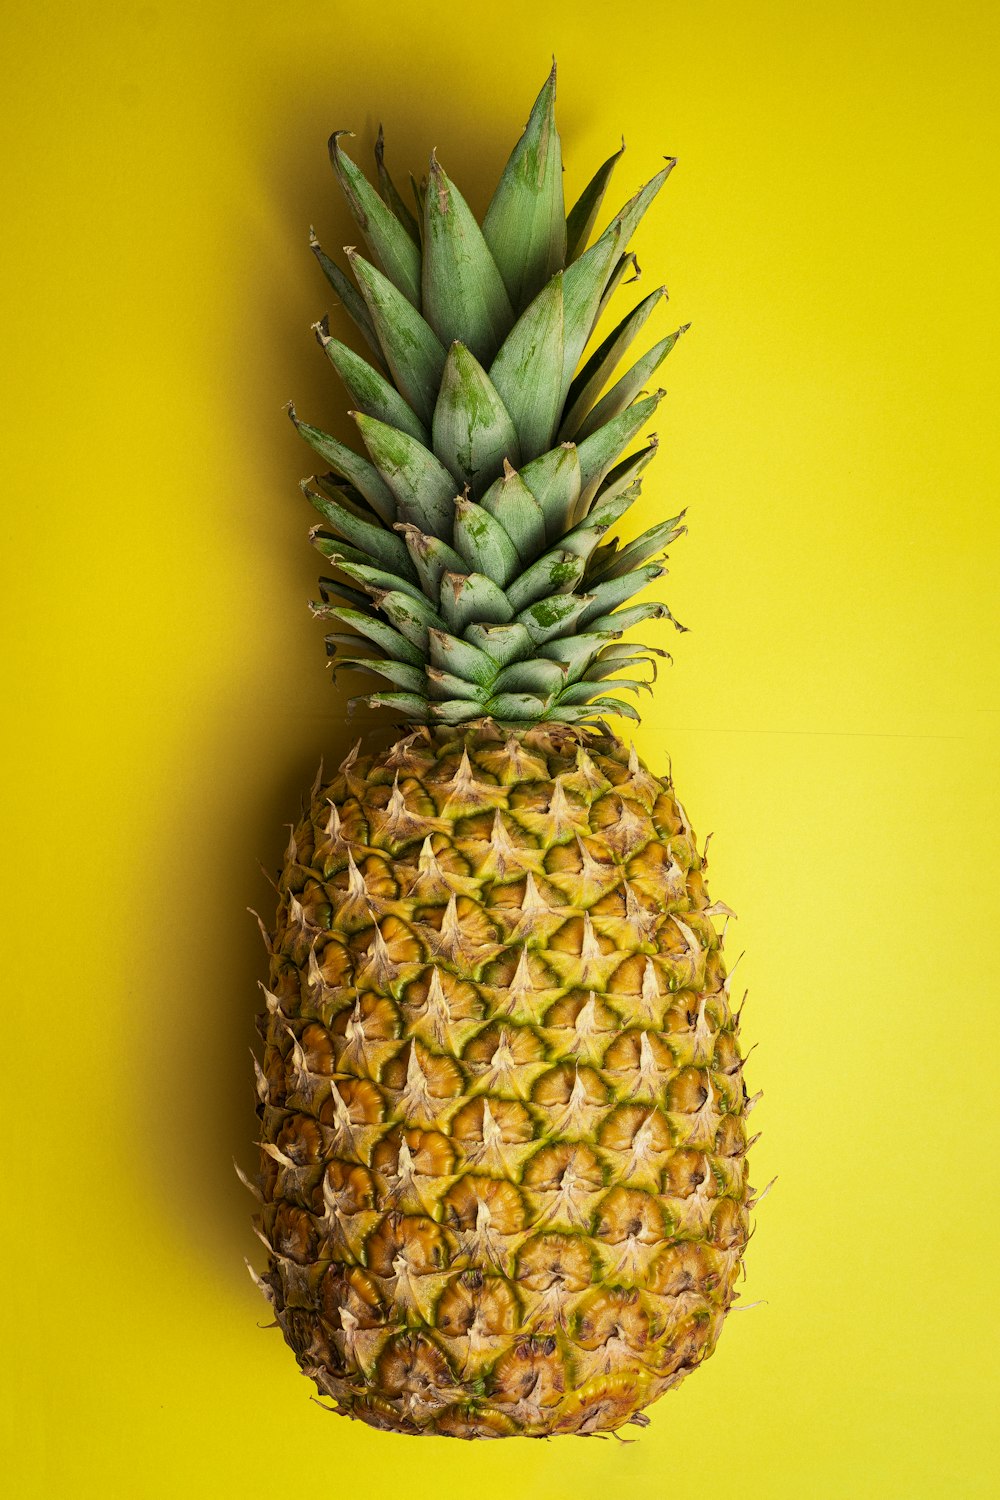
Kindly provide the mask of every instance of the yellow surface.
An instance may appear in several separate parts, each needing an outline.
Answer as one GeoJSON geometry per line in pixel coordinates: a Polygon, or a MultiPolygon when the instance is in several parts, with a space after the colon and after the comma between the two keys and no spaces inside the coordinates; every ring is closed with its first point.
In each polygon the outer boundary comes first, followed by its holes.
{"type": "Polygon", "coordinates": [[[628,6],[511,3],[474,22],[466,5],[21,3],[7,7],[4,319],[5,606],[10,613],[5,785],[13,800],[5,971],[4,1491],[13,1497],[481,1496],[563,1500],[732,1494],[750,1500],[996,1495],[997,1015],[997,813],[996,6],[911,0],[628,6]],[[479,209],[556,50],[568,194],[626,132],[621,197],[674,152],[680,164],[638,240],[647,288],[669,281],[672,317],[695,325],[666,366],[669,396],[644,511],[690,505],[691,534],[675,547],[669,600],[692,633],[678,638],[639,735],[642,753],[662,768],[667,751],[697,830],[713,830],[711,888],[741,912],[729,945],[744,957],[751,1086],[764,1088],[753,1180],[779,1179],[758,1217],[744,1299],[712,1361],[659,1406],[638,1441],[464,1444],[386,1436],[326,1416],[310,1397],[240,1262],[256,1251],[230,1157],[251,1163],[250,1041],[261,957],[245,906],[270,904],[256,857],[273,866],[321,751],[336,757],[348,736],[305,605],[317,568],[295,482],[309,465],[280,407],[339,422],[344,402],[308,328],[331,304],[305,243],[311,220],[332,247],[352,237],[324,157],[327,132],[349,124],[366,152],[381,114],[395,168],[418,167],[432,145],[479,209]]]}

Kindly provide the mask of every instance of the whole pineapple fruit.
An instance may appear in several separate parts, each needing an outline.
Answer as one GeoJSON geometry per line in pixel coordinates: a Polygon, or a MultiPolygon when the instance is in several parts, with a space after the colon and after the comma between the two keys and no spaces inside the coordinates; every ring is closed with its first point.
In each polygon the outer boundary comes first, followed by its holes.
{"type": "Polygon", "coordinates": [[[470,1438],[605,1432],[631,1420],[714,1350],[748,1237],[747,1098],[729,989],[698,847],[670,780],[653,776],[600,719],[602,713],[637,715],[616,693],[637,688],[651,649],[620,638],[664,605],[626,602],[662,574],[661,551],[683,529],[673,516],[624,546],[607,536],[635,498],[656,440],[622,460],[663,394],[640,395],[677,336],[665,337],[615,381],[616,365],[664,293],[648,295],[576,370],[610,295],[636,269],[628,239],[674,164],[669,161],[587,248],[616,156],[603,165],[566,218],[552,71],[480,226],[435,159],[412,216],[387,175],[379,136],[377,192],[332,138],[331,159],[373,258],[347,251],[358,288],[312,243],[330,282],[372,349],[366,361],[318,325],[320,342],[347,387],[368,458],[291,415],[330,470],[305,487],[324,520],[312,538],[333,569],[315,611],[337,623],[327,642],[337,664],[378,675],[389,685],[364,698],[411,725],[389,752],[350,754],[329,783],[319,777],[282,869],[258,1082],[262,1159],[257,1226],[270,1258],[259,1283],[302,1368],[339,1412],[389,1430],[470,1438]]]}

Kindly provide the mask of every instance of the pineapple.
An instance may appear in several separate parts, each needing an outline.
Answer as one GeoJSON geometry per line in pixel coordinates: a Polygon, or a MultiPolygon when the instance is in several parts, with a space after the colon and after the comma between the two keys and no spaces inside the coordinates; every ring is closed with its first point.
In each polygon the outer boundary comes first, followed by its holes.
{"type": "Polygon", "coordinates": [[[668,614],[662,602],[627,602],[663,573],[662,551],[684,528],[676,515],[623,546],[609,535],[636,496],[656,439],[629,453],[663,394],[641,395],[678,335],[664,337],[617,379],[616,365],[665,294],[647,295],[580,366],[585,347],[613,292],[636,272],[628,240],[674,164],[671,159],[589,244],[616,155],[605,162],[566,217],[552,70],[480,226],[436,159],[410,213],[387,175],[380,132],[377,192],[332,137],[331,160],[372,257],[347,250],[355,283],[312,242],[325,273],[371,350],[365,360],[318,324],[319,342],[347,388],[367,457],[290,413],[327,470],[304,485],[323,520],[311,537],[332,568],[314,612],[330,620],[333,663],[383,679],[362,701],[389,709],[405,732],[388,751],[352,751],[329,782],[320,773],[281,870],[257,1079],[261,1138],[257,1228],[269,1257],[258,1283],[301,1367],[338,1412],[391,1431],[472,1438],[598,1433],[648,1421],[642,1410],[712,1353],[735,1292],[753,1199],[746,1172],[748,1100],[717,922],[728,910],[705,893],[704,860],[670,779],[653,775],[601,717],[637,713],[618,693],[641,686],[652,649],[621,638],[635,624],[668,614]]]}

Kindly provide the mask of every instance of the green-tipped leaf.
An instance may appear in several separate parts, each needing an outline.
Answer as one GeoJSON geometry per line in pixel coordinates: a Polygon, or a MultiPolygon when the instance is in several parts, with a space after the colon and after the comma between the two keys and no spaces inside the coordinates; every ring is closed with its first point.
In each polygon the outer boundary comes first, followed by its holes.
{"type": "Polygon", "coordinates": [[[511,540],[522,563],[528,562],[543,550],[546,542],[545,517],[542,508],[519,474],[508,465],[503,476],[492,485],[483,498],[481,504],[502,526],[511,540]]]}
{"type": "Polygon", "coordinates": [[[662,390],[638,400],[579,444],[577,450],[581,473],[581,497],[585,498],[588,492],[594,494],[621,452],[632,440],[644,424],[651,418],[664,394],[662,390]]]}
{"type": "Polygon", "coordinates": [[[350,625],[363,636],[370,640],[392,659],[423,667],[425,658],[423,651],[385,621],[370,617],[359,611],[344,608],[331,610],[331,614],[346,624],[350,625]]]}
{"type": "Polygon", "coordinates": [[[490,685],[495,677],[497,666],[496,659],[478,645],[437,629],[432,629],[428,631],[430,661],[434,667],[481,687],[490,685]]]}
{"type": "Polygon", "coordinates": [[[385,149],[383,128],[380,122],[375,145],[375,156],[380,194],[383,200],[407,232],[415,244],[419,244],[419,228],[416,220],[398,193],[385,165],[385,149]]]}
{"type": "Polygon", "coordinates": [[[442,629],[444,623],[428,601],[421,595],[414,595],[395,589],[376,595],[377,606],[386,616],[395,629],[426,653],[428,645],[428,632],[429,628],[442,629]]]}
{"type": "Polygon", "coordinates": [[[652,312],[666,296],[665,288],[661,287],[643,299],[600,345],[575,378],[569,390],[566,413],[560,428],[560,437],[579,439],[579,431],[588,413],[598,400],[628,348],[641,331],[652,312]]]}
{"type": "Polygon", "coordinates": [[[331,161],[352,213],[379,267],[412,305],[419,306],[421,257],[419,248],[407,231],[369,183],[361,170],[340,148],[340,137],[351,132],[338,131],[330,138],[329,147],[331,161]]]}
{"type": "Polygon", "coordinates": [[[426,427],[430,427],[436,395],[446,357],[444,348],[427,322],[390,280],[356,252],[349,252],[349,257],[394,381],[400,392],[426,427]]]}
{"type": "Polygon", "coordinates": [[[375,355],[380,368],[385,372],[387,367],[375,327],[364,299],[345,274],[323,251],[314,232],[310,229],[310,246],[335,294],[364,337],[375,355]]]}
{"type": "Polygon", "coordinates": [[[339,340],[330,338],[325,320],[316,326],[317,338],[343,382],[354,405],[365,414],[392,425],[406,432],[420,442],[429,445],[430,437],[423,425],[398,391],[366,360],[355,353],[339,340]]]}
{"type": "Polygon", "coordinates": [[[381,527],[360,517],[343,505],[319,493],[304,482],[302,491],[336,533],[342,537],[368,559],[374,561],[391,573],[411,579],[415,578],[416,574],[405,547],[397,536],[381,527]]]}
{"type": "Polygon", "coordinates": [[[536,459],[521,470],[521,478],[538,502],[543,512],[547,539],[553,542],[568,529],[581,491],[581,470],[576,447],[571,444],[563,444],[536,459]]]}
{"type": "Polygon", "coordinates": [[[623,412],[648,385],[650,379],[671,350],[684,328],[658,342],[621,377],[580,423],[576,439],[579,444],[623,412]]]}
{"type": "Polygon", "coordinates": [[[558,636],[569,633],[581,619],[590,602],[589,597],[565,594],[533,604],[519,614],[515,623],[523,625],[527,631],[535,648],[558,636]]]}
{"type": "Polygon", "coordinates": [[[433,444],[435,453],[460,484],[470,486],[474,495],[481,495],[502,471],[505,460],[515,465],[521,461],[518,435],[510,416],[496,388],[472,353],[461,342],[454,342],[448,352],[433,420],[433,444]]]}
{"type": "Polygon", "coordinates": [[[567,669],[565,665],[550,659],[536,658],[515,662],[502,669],[496,679],[494,686],[496,692],[534,692],[545,700],[562,691],[567,681],[567,669]]]}
{"type": "Polygon", "coordinates": [[[483,231],[514,307],[524,307],[565,263],[567,233],[563,200],[561,148],[554,115],[556,71],[555,65],[535,102],[526,127],[509,158],[483,222],[483,231]]]}
{"type": "Polygon", "coordinates": [[[445,346],[460,338],[483,364],[489,364],[515,318],[501,276],[480,228],[466,202],[434,158],[425,202],[424,243],[422,282],[424,315],[445,346]]]}
{"type": "Polygon", "coordinates": [[[516,548],[501,524],[484,508],[465,498],[458,498],[455,506],[454,545],[471,571],[484,574],[503,588],[517,573],[521,564],[516,548]]]}
{"type": "Polygon", "coordinates": [[[390,525],[396,520],[396,504],[393,494],[372,464],[362,456],[329,434],[309,424],[299,420],[294,405],[288,404],[289,416],[300,436],[341,476],[354,486],[383,521],[390,525]]]}
{"type": "Polygon", "coordinates": [[[338,654],[334,657],[333,666],[335,671],[352,669],[373,672],[400,689],[422,695],[426,692],[426,683],[424,671],[420,668],[412,665],[384,658],[363,658],[338,654]]]}
{"type": "Polygon", "coordinates": [[[484,653],[495,665],[501,667],[530,655],[533,647],[533,638],[523,624],[488,624],[474,623],[467,626],[466,638],[484,653]]]}
{"type": "Polygon", "coordinates": [[[461,700],[484,704],[488,696],[487,689],[442,669],[430,666],[426,670],[426,679],[432,700],[445,701],[461,700]]]}
{"type": "Polygon", "coordinates": [[[500,722],[522,722],[535,723],[544,717],[551,698],[542,699],[531,694],[503,693],[492,697],[485,703],[485,711],[500,722]]]}
{"type": "MultiPolygon", "coordinates": [[[[609,579],[589,588],[590,600],[585,614],[580,621],[581,628],[600,629],[605,627],[596,625],[594,621],[600,616],[604,616],[632,597],[664,574],[665,570],[657,564],[650,563],[614,578],[609,579]]],[[[625,625],[610,628],[624,629],[625,625]]]]}
{"type": "Polygon", "coordinates": [[[548,553],[537,561],[509,586],[506,592],[513,610],[520,611],[537,600],[571,592],[583,577],[585,566],[584,558],[560,549],[548,553]]]}
{"type": "Polygon", "coordinates": [[[394,529],[403,537],[406,549],[412,561],[423,592],[430,599],[434,601],[438,599],[441,578],[446,571],[463,571],[464,560],[452,547],[435,536],[422,532],[420,528],[410,523],[397,523],[394,529]]]}
{"type": "Polygon", "coordinates": [[[510,414],[519,436],[521,454],[526,462],[547,450],[552,444],[562,404],[563,326],[562,273],[557,273],[520,316],[507,336],[490,370],[490,377],[510,414]]]}
{"type": "Polygon", "coordinates": [[[635,569],[661,552],[682,534],[687,528],[678,524],[686,512],[682,512],[677,515],[648,529],[632,542],[616,551],[598,566],[588,570],[588,580],[592,579],[594,583],[621,576],[635,569]]]}
{"type": "Polygon", "coordinates": [[[450,633],[462,634],[468,625],[474,622],[505,623],[511,619],[513,611],[505,594],[493,581],[481,574],[463,574],[445,573],[440,584],[441,613],[450,633]]]}
{"type": "Polygon", "coordinates": [[[355,420],[376,467],[396,498],[400,519],[412,522],[422,530],[445,538],[450,537],[454,512],[455,482],[451,475],[430,451],[406,433],[370,417],[355,413],[355,420]]]}
{"type": "Polygon", "coordinates": [[[598,169],[568,214],[566,227],[567,245],[566,254],[567,262],[573,261],[586,249],[615,166],[623,154],[625,147],[623,139],[621,148],[606,160],[598,169]]]}

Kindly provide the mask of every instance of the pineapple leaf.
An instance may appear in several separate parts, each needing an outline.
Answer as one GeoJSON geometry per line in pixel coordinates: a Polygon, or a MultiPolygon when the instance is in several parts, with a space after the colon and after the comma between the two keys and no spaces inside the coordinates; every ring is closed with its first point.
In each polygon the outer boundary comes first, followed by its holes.
{"type": "Polygon", "coordinates": [[[337,339],[330,337],[326,319],[315,325],[317,338],[356,406],[364,413],[399,428],[426,446],[430,443],[429,434],[399,392],[370,364],[337,339]]]}
{"type": "Polygon", "coordinates": [[[424,318],[386,277],[354,250],[348,250],[348,257],[371,315],[372,321],[396,386],[423,423],[430,426],[435,398],[445,360],[445,350],[424,318]]]}
{"type": "MultiPolygon", "coordinates": [[[[592,586],[588,583],[590,600],[585,615],[580,622],[581,627],[594,630],[606,628],[593,623],[598,617],[606,615],[654,581],[665,574],[666,570],[657,564],[651,563],[592,586]]],[[[609,628],[624,630],[626,626],[620,622],[609,628]]]]}
{"type": "Polygon", "coordinates": [[[574,444],[563,444],[534,460],[521,470],[521,478],[537,501],[543,512],[547,540],[554,541],[568,529],[581,489],[581,472],[578,454],[574,444]]]}
{"type": "Polygon", "coordinates": [[[381,370],[388,372],[381,346],[365,301],[338,266],[322,250],[314,231],[310,229],[310,246],[335,294],[364,337],[374,353],[381,370]]]}
{"type": "Polygon", "coordinates": [[[573,261],[586,249],[608,186],[615,167],[625,150],[624,138],[621,147],[601,165],[583,191],[567,217],[567,262],[573,261]]]}
{"type": "Polygon", "coordinates": [[[621,225],[612,225],[598,241],[566,269],[563,278],[564,321],[562,374],[559,386],[559,407],[566,401],[577,366],[596,323],[603,294],[617,260],[621,243],[621,225]]]}
{"type": "Polygon", "coordinates": [[[619,257],[612,271],[599,302],[594,322],[596,328],[621,285],[634,283],[640,279],[642,274],[635,254],[630,251],[619,257]]]}
{"type": "Polygon", "coordinates": [[[503,588],[517,574],[520,562],[516,548],[502,525],[483,507],[464,497],[459,497],[456,501],[454,545],[472,571],[484,574],[503,588]]]}
{"type": "Polygon", "coordinates": [[[599,486],[612,467],[614,461],[652,415],[665,393],[661,390],[652,395],[638,400],[583,441],[577,448],[581,473],[580,509],[586,510],[589,499],[596,496],[599,486]]]}
{"type": "Polygon", "coordinates": [[[484,704],[489,693],[487,689],[442,669],[429,665],[425,670],[426,679],[432,699],[442,701],[460,699],[484,704]]]}
{"type": "Polygon", "coordinates": [[[416,693],[400,692],[388,692],[366,696],[362,695],[348,700],[348,710],[352,711],[361,704],[373,709],[384,708],[397,711],[404,719],[419,723],[427,723],[429,716],[429,706],[427,698],[416,693]]]}
{"type": "Polygon", "coordinates": [[[430,663],[436,668],[481,687],[491,685],[496,673],[496,660],[479,646],[435,628],[428,631],[430,663]]]}
{"type": "Polygon", "coordinates": [[[331,609],[330,613],[342,622],[351,626],[381,649],[392,659],[423,668],[425,654],[412,642],[386,622],[350,608],[331,609]]]}
{"type": "Polygon", "coordinates": [[[566,681],[571,683],[581,677],[601,651],[617,632],[581,632],[540,645],[538,649],[542,656],[562,664],[566,670],[566,681]]]}
{"type": "Polygon", "coordinates": [[[380,195],[415,244],[419,244],[420,237],[417,222],[397,191],[385,165],[385,148],[383,126],[379,123],[375,147],[375,156],[380,195]]]}
{"type": "Polygon", "coordinates": [[[576,442],[581,443],[624,410],[646,386],[650,379],[688,325],[662,339],[637,361],[635,365],[618,380],[582,421],[576,436],[576,442]]]}
{"type": "Polygon", "coordinates": [[[417,596],[396,589],[377,593],[375,602],[391,623],[404,637],[426,653],[428,645],[428,632],[429,628],[442,629],[444,624],[429,602],[421,595],[417,596]]]}
{"type": "Polygon", "coordinates": [[[341,669],[351,669],[375,672],[394,685],[404,690],[421,694],[427,689],[424,671],[415,666],[385,658],[368,658],[354,657],[337,653],[333,663],[335,672],[341,669]]]}
{"type": "Polygon", "coordinates": [[[571,594],[564,594],[532,604],[518,615],[515,623],[523,625],[531,638],[533,646],[537,647],[545,642],[567,633],[574,628],[591,602],[590,596],[578,596],[571,594]]]}
{"type": "Polygon", "coordinates": [[[302,483],[303,492],[336,533],[341,536],[370,560],[374,559],[389,572],[413,579],[416,575],[405,547],[396,535],[358,516],[344,506],[312,489],[306,481],[302,483]]]}
{"type": "Polygon", "coordinates": [[[597,698],[607,701],[607,694],[602,692],[602,685],[579,679],[576,683],[567,686],[559,696],[560,706],[567,705],[575,706],[590,702],[597,698]]]}
{"type": "Polygon", "coordinates": [[[528,656],[532,649],[533,639],[527,628],[521,624],[488,624],[477,622],[467,628],[465,637],[491,659],[493,671],[514,661],[528,656]]]}
{"type": "Polygon", "coordinates": [[[563,198],[561,148],[555,120],[556,67],[555,63],[533,106],[526,128],[512,151],[483,222],[483,232],[515,308],[525,307],[565,263],[567,236],[563,198]]]}
{"type": "Polygon", "coordinates": [[[340,570],[357,583],[373,598],[388,591],[398,589],[425,604],[426,598],[417,586],[391,573],[345,558],[336,558],[336,564],[340,570]]]}
{"type": "Polygon", "coordinates": [[[446,570],[461,572],[464,566],[463,558],[449,545],[433,535],[428,535],[412,524],[403,522],[393,528],[403,536],[406,548],[412,560],[424,594],[433,601],[438,600],[441,578],[446,570]]]}
{"type": "Polygon", "coordinates": [[[502,669],[495,680],[494,687],[497,693],[534,691],[548,699],[554,694],[558,695],[565,685],[567,678],[567,666],[563,663],[542,657],[514,662],[502,669]]]}
{"type": "Polygon", "coordinates": [[[329,143],[330,159],[352,213],[379,267],[411,304],[419,308],[421,284],[421,257],[419,248],[355,163],[340,148],[340,138],[352,132],[338,131],[331,136],[329,143]]]}
{"type": "MultiPolygon", "coordinates": [[[[568,532],[560,539],[559,546],[565,551],[579,556],[585,561],[591,558],[600,539],[630,507],[636,497],[636,493],[626,491],[594,507],[586,518],[568,532]]],[[[588,578],[591,571],[588,567],[588,578]]]]}
{"type": "Polygon", "coordinates": [[[500,693],[490,698],[485,705],[485,711],[493,717],[501,721],[523,721],[536,722],[545,717],[546,712],[552,700],[550,695],[544,700],[534,695],[515,693],[500,693]]]}
{"type": "Polygon", "coordinates": [[[521,477],[510,465],[506,465],[504,475],[491,486],[481,501],[482,507],[501,524],[514,546],[522,562],[537,556],[545,546],[545,517],[541,507],[521,477]]]}
{"type": "Polygon", "coordinates": [[[470,715],[470,700],[466,698],[458,698],[444,701],[432,701],[428,704],[429,714],[432,720],[449,724],[460,724],[466,722],[472,717],[479,717],[483,709],[477,709],[475,715],[470,715]]]}
{"type": "Polygon", "coordinates": [[[624,631],[648,619],[655,618],[669,618],[678,630],[686,629],[674,620],[664,603],[656,601],[634,605],[588,621],[591,629],[599,629],[612,626],[624,631]]]}
{"type": "Polygon", "coordinates": [[[445,538],[451,536],[456,482],[433,453],[401,430],[360,413],[353,413],[363,439],[379,472],[396,498],[400,519],[412,522],[423,530],[445,538]]]}
{"type": "Polygon", "coordinates": [[[505,460],[517,465],[520,461],[518,434],[498,391],[473,354],[461,342],[454,342],[448,352],[433,420],[433,450],[460,484],[470,485],[474,495],[480,495],[501,472],[505,460]]]}
{"type": "Polygon", "coordinates": [[[331,435],[298,419],[294,405],[289,403],[287,408],[290,419],[301,437],[341,476],[354,486],[379,518],[390,526],[396,518],[396,503],[392,493],[374,466],[363,457],[331,435]]]}
{"type": "Polygon", "coordinates": [[[595,497],[596,503],[601,503],[629,490],[639,483],[639,477],[655,455],[658,447],[658,439],[652,435],[649,444],[637,453],[629,456],[616,466],[609,470],[595,497]]]}
{"type": "Polygon", "coordinates": [[[627,349],[637,336],[653,311],[666,296],[666,289],[661,287],[644,298],[601,344],[574,379],[567,398],[567,409],[558,435],[563,438],[575,437],[587,413],[599,398],[627,349]]]}
{"type": "Polygon", "coordinates": [[[563,332],[563,309],[562,272],[557,272],[519,318],[507,336],[490,370],[490,377],[510,413],[519,436],[523,458],[527,461],[546,451],[552,444],[562,402],[563,332]]]}
{"type": "Polygon", "coordinates": [[[427,320],[445,345],[461,338],[483,364],[489,363],[515,318],[503,282],[483,234],[464,198],[446,176],[436,159],[432,158],[425,207],[423,271],[422,275],[423,307],[427,320]]]}
{"type": "Polygon", "coordinates": [[[535,562],[508,587],[506,593],[513,610],[520,611],[537,600],[571,592],[583,577],[585,566],[584,558],[558,548],[546,554],[535,562]]]}
{"type": "Polygon", "coordinates": [[[683,511],[674,517],[651,527],[632,542],[601,560],[598,565],[588,570],[588,584],[596,584],[605,580],[619,577],[638,567],[660,552],[685,532],[686,527],[678,524],[687,512],[683,511]]]}
{"type": "Polygon", "coordinates": [[[465,574],[446,572],[442,578],[440,588],[441,613],[450,632],[461,635],[471,622],[505,623],[510,620],[514,612],[504,592],[487,577],[479,573],[465,574]]]}
{"type": "Polygon", "coordinates": [[[370,555],[348,545],[339,537],[326,532],[318,524],[310,529],[309,540],[323,556],[339,567],[342,559],[353,564],[364,564],[370,560],[370,555]]]}

